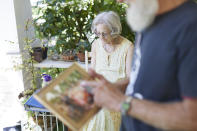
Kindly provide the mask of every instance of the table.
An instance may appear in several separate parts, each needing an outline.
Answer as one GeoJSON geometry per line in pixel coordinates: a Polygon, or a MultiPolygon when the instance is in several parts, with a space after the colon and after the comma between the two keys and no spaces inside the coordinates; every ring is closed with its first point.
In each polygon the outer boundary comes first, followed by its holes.
{"type": "MultiPolygon", "coordinates": [[[[79,65],[85,69],[85,62],[71,61],[73,62],[62,61],[58,61],[47,59],[46,59],[40,63],[38,63],[34,64],[34,67],[43,68],[67,68],[71,66],[74,62],[78,63],[79,65]]],[[[87,65],[90,66],[90,65],[91,64],[87,65]]]]}

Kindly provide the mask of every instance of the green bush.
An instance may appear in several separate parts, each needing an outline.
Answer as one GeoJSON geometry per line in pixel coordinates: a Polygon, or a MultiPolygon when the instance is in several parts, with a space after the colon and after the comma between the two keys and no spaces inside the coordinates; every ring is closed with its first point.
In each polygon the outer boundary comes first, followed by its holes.
{"type": "Polygon", "coordinates": [[[103,11],[107,11],[112,10],[116,12],[120,15],[122,26],[123,28],[122,35],[132,41],[134,40],[134,35],[131,31],[126,22],[125,17],[126,12],[125,11],[127,5],[121,3],[117,3],[116,0],[91,0],[93,1],[69,0],[65,1],[59,0],[50,0],[52,1],[48,1],[44,2],[45,6],[41,7],[39,7],[36,9],[39,15],[34,19],[35,21],[35,25],[37,33],[37,36],[42,39],[44,38],[49,40],[53,37],[57,38],[56,39],[56,43],[55,48],[58,53],[61,53],[65,51],[63,50],[70,49],[75,49],[77,46],[77,42],[78,44],[80,40],[88,42],[87,33],[89,36],[93,35],[91,31],[91,25],[94,18],[97,14],[103,11]],[[43,22],[38,22],[41,21],[43,22]]]}

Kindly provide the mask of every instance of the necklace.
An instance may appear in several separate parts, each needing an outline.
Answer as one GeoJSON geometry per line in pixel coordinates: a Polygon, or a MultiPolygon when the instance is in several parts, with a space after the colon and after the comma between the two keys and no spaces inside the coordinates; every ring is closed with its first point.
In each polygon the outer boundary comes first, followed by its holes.
{"type": "Polygon", "coordinates": [[[111,59],[111,53],[115,51],[116,47],[115,46],[111,46],[107,44],[103,44],[103,46],[104,50],[108,53],[106,53],[107,57],[106,55],[107,59],[107,65],[110,66],[110,65],[111,61],[110,63],[111,59]]]}
{"type": "Polygon", "coordinates": [[[109,53],[113,53],[111,52],[115,51],[116,46],[115,48],[115,46],[111,46],[107,44],[103,44],[103,46],[106,52],[109,53]]]}
{"type": "MultiPolygon", "coordinates": [[[[118,45],[110,44],[103,44],[105,43],[102,44],[104,49],[107,53],[106,52],[107,57],[106,55],[107,59],[106,57],[107,61],[107,65],[110,66],[111,62],[111,53],[112,53],[116,50],[117,46],[118,45]]],[[[115,40],[114,38],[114,44],[116,42],[117,43],[121,42],[120,41],[119,36],[118,39],[115,40]]]]}

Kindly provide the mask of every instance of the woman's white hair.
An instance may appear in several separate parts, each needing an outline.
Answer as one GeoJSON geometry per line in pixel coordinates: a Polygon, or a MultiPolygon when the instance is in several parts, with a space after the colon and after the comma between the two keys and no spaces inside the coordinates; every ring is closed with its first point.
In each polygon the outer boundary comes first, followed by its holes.
{"type": "Polygon", "coordinates": [[[94,18],[91,29],[93,33],[94,32],[96,31],[96,26],[99,24],[105,24],[111,31],[111,35],[119,35],[121,33],[122,29],[122,27],[120,21],[120,17],[117,15],[118,14],[112,11],[107,11],[109,12],[103,12],[99,14],[94,18]]]}

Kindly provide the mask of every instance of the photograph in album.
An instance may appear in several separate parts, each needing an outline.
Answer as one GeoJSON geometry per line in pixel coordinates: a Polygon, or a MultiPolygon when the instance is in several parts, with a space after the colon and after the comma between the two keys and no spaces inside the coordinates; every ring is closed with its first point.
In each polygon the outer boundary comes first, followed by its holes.
{"type": "Polygon", "coordinates": [[[85,70],[76,63],[74,63],[71,67],[67,69],[63,72],[54,80],[47,86],[43,88],[37,93],[34,95],[36,99],[55,115],[67,126],[71,129],[74,130],[80,130],[85,124],[87,122],[99,111],[99,108],[93,104],[93,96],[89,93],[90,87],[85,88],[80,86],[80,82],[84,80],[92,80],[91,78],[85,70]]]}

